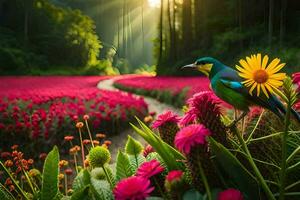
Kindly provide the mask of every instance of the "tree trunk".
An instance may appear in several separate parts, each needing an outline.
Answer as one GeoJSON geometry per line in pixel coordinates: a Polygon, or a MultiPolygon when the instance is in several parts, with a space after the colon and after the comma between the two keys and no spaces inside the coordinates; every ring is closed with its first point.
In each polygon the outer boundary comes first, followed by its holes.
{"type": "Polygon", "coordinates": [[[176,0],[173,0],[173,6],[172,4],[173,8],[173,34],[174,38],[173,36],[173,42],[172,40],[174,47],[174,58],[176,61],[177,57],[178,50],[177,47],[177,39],[176,24],[176,0]]]}
{"type": "Polygon", "coordinates": [[[141,0],[141,16],[142,14],[141,19],[141,23],[142,39],[142,53],[144,59],[145,51],[145,40],[144,25],[144,0],[141,0]]]}
{"type": "Polygon", "coordinates": [[[175,56],[174,51],[174,43],[173,45],[174,39],[174,35],[173,30],[174,30],[172,26],[171,11],[170,0],[167,0],[167,12],[168,18],[169,34],[169,55],[171,56],[168,58],[172,61],[173,61],[175,56]]]}
{"type": "Polygon", "coordinates": [[[268,25],[268,44],[271,50],[272,46],[273,30],[273,25],[274,13],[273,15],[274,11],[274,0],[269,0],[269,10],[268,25]]]}
{"type": "Polygon", "coordinates": [[[164,2],[165,1],[161,0],[160,15],[160,19],[159,34],[159,54],[158,63],[159,65],[162,64],[163,54],[163,18],[164,20],[163,15],[164,8],[163,4],[164,2]]]}
{"type": "Polygon", "coordinates": [[[286,26],[286,15],[287,5],[287,1],[285,0],[281,0],[281,6],[280,21],[280,46],[282,47],[284,39],[286,26]]]}
{"type": "Polygon", "coordinates": [[[183,6],[182,15],[182,30],[183,48],[183,55],[187,55],[187,54],[191,49],[191,47],[193,44],[192,40],[193,42],[192,25],[191,27],[192,21],[192,17],[191,4],[191,0],[184,0],[182,6],[183,6]]]}

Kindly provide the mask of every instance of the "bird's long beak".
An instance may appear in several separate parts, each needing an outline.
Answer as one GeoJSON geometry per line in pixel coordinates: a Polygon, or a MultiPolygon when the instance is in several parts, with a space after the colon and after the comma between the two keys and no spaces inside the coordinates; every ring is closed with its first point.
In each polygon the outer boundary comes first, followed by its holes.
{"type": "Polygon", "coordinates": [[[195,64],[188,64],[190,65],[186,65],[182,67],[180,68],[182,69],[196,69],[197,67],[197,65],[195,64]]]}

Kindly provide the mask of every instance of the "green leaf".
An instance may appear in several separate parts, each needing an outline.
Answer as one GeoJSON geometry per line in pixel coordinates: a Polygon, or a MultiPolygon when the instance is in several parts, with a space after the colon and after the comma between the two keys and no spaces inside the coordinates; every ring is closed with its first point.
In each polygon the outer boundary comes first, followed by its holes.
{"type": "Polygon", "coordinates": [[[59,191],[58,189],[59,179],[58,181],[59,168],[58,163],[59,165],[59,152],[57,147],[55,146],[51,152],[50,152],[46,158],[44,165],[43,172],[43,178],[42,182],[41,199],[44,200],[51,200],[56,196],[59,191]]]}
{"type": "Polygon", "coordinates": [[[88,200],[90,199],[89,194],[90,185],[86,185],[86,186],[74,192],[71,197],[71,200],[88,200]]]}
{"type": "Polygon", "coordinates": [[[185,158],[183,155],[171,146],[166,143],[159,137],[141,121],[137,118],[136,118],[140,125],[142,129],[139,128],[132,124],[131,125],[136,132],[142,137],[151,145],[164,161],[169,170],[184,169],[184,166],[180,160],[184,160],[185,158]]]}
{"type": "Polygon", "coordinates": [[[116,168],[116,176],[117,180],[118,180],[132,176],[133,174],[132,168],[130,163],[128,155],[119,150],[117,155],[116,168]]]}
{"type": "Polygon", "coordinates": [[[9,191],[6,191],[0,184],[0,199],[3,200],[12,200],[13,199],[8,192],[9,191]]]}
{"type": "Polygon", "coordinates": [[[136,156],[129,155],[129,159],[132,171],[134,173],[136,172],[138,168],[142,163],[146,161],[147,160],[143,157],[145,156],[140,155],[136,155],[136,156]]]}
{"type": "Polygon", "coordinates": [[[128,134],[128,139],[126,144],[125,147],[125,152],[130,155],[137,155],[142,153],[143,148],[142,144],[138,141],[134,139],[130,136],[128,134]]]}
{"type": "Polygon", "coordinates": [[[212,138],[209,139],[210,145],[212,152],[214,155],[214,159],[219,170],[226,174],[229,177],[224,179],[225,180],[229,180],[234,183],[234,187],[240,190],[244,195],[245,200],[249,199],[247,200],[259,199],[259,188],[258,184],[256,180],[251,173],[247,171],[247,170],[232,153],[221,144],[217,142],[212,138]]]}
{"type": "Polygon", "coordinates": [[[80,172],[75,178],[73,182],[72,189],[75,191],[79,190],[85,187],[85,186],[90,184],[90,173],[85,169],[81,170],[80,172]]]}
{"type": "Polygon", "coordinates": [[[113,198],[112,189],[111,191],[110,186],[107,181],[103,180],[99,180],[92,178],[91,179],[91,189],[93,193],[97,200],[112,200],[113,198]]]}
{"type": "MultiPolygon", "coordinates": [[[[109,181],[112,183],[113,187],[115,186],[116,182],[115,176],[114,175],[111,169],[108,165],[105,165],[104,167],[107,173],[108,177],[106,177],[110,179],[108,180],[107,181],[111,180],[109,181]]],[[[112,187],[111,189],[113,189],[112,187]]]]}
{"type": "Polygon", "coordinates": [[[190,190],[184,193],[183,198],[183,200],[204,200],[203,195],[201,194],[197,191],[193,189],[191,190],[190,190]]]}

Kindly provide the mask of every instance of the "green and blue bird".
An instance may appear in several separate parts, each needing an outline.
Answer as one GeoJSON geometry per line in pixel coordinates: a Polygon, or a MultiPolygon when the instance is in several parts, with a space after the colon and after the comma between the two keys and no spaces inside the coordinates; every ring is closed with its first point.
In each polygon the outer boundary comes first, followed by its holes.
{"type": "MultiPolygon", "coordinates": [[[[280,101],[272,92],[274,88],[273,86],[277,86],[282,85],[282,80],[286,77],[284,73],[275,74],[275,72],[279,71],[285,64],[279,64],[280,60],[275,58],[267,67],[268,57],[266,56],[262,59],[260,54],[246,58],[248,59],[239,61],[244,68],[237,66],[237,70],[225,65],[216,59],[209,57],[204,57],[196,60],[196,62],[192,64],[184,66],[183,68],[191,68],[199,71],[205,74],[210,79],[211,87],[214,92],[219,98],[228,103],[237,109],[243,111],[243,114],[232,123],[234,124],[248,114],[250,106],[258,105],[271,111],[282,119],[287,111],[284,106],[280,101]],[[255,69],[256,65],[260,68],[255,69]],[[251,74],[251,72],[255,73],[257,74],[251,74]]],[[[300,115],[293,109],[292,113],[300,124],[300,115]]]]}

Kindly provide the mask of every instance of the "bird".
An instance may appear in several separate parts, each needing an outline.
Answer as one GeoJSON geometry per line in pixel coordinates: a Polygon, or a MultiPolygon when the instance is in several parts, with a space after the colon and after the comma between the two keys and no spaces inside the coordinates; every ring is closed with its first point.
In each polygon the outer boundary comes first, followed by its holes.
{"type": "MultiPolygon", "coordinates": [[[[182,69],[193,69],[201,72],[209,78],[212,90],[219,98],[231,105],[236,109],[241,110],[242,114],[234,120],[230,126],[234,126],[237,122],[244,118],[249,112],[251,106],[259,106],[269,110],[282,119],[283,119],[286,112],[285,106],[282,103],[278,98],[264,87],[263,89],[260,83],[260,87],[255,94],[251,94],[255,88],[255,84],[250,90],[245,85],[245,80],[241,75],[239,71],[224,64],[218,60],[214,58],[210,57],[203,57],[196,60],[195,63],[183,66],[182,69]],[[260,95],[260,90],[261,88],[263,91],[260,95]]],[[[300,124],[300,114],[292,108],[291,112],[295,117],[300,124]]],[[[258,76],[258,81],[262,82],[265,81],[264,76],[258,76]]],[[[246,82],[250,83],[248,86],[251,84],[251,81],[246,81],[246,82]]],[[[247,61],[251,60],[248,56],[247,61]]],[[[268,60],[267,56],[265,60],[268,60]]],[[[259,71],[258,73],[264,73],[259,71]]],[[[261,60],[261,57],[258,58],[261,60]]],[[[266,62],[265,67],[266,69],[266,62]]]]}

